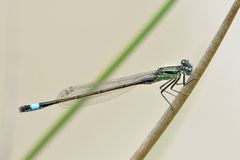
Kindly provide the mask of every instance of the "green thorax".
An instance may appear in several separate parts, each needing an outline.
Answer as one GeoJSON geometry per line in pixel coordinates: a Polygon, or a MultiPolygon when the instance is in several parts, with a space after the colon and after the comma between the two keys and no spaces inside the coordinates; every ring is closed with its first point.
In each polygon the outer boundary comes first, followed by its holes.
{"type": "Polygon", "coordinates": [[[167,80],[174,79],[180,76],[180,71],[178,67],[174,66],[172,67],[168,67],[160,68],[158,71],[158,77],[159,79],[157,80],[167,80]]]}

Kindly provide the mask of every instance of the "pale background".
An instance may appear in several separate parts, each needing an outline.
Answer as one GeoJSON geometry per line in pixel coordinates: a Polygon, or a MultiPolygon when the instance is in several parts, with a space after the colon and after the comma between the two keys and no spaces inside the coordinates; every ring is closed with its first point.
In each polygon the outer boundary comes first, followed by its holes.
{"type": "MultiPolygon", "coordinates": [[[[164,1],[141,1],[135,0],[113,1],[109,0],[95,1],[82,1],[70,0],[66,1],[46,0],[37,1],[27,0],[1,0],[0,5],[0,60],[1,84],[0,117],[0,159],[9,160],[21,159],[26,153],[66,110],[56,105],[43,110],[29,113],[18,113],[19,105],[54,99],[62,89],[75,84],[82,84],[93,81],[142,27],[164,1]]],[[[164,160],[183,159],[216,159],[220,160],[233,159],[240,159],[239,149],[240,145],[240,107],[238,102],[239,94],[240,43],[240,15],[239,12],[216,55],[192,94],[174,120],[146,158],[147,160],[158,159],[164,160]]],[[[112,160],[124,160],[130,158],[159,119],[168,106],[159,93],[160,83],[146,87],[137,87],[129,92],[113,100],[82,109],[76,115],[47,146],[38,156],[37,159],[82,159],[93,160],[97,159],[112,160]]],[[[195,66],[213,37],[234,0],[182,0],[177,2],[164,19],[135,52],[115,73],[111,78],[116,78],[150,70],[166,65],[178,64],[182,58],[188,58],[195,66]]]]}

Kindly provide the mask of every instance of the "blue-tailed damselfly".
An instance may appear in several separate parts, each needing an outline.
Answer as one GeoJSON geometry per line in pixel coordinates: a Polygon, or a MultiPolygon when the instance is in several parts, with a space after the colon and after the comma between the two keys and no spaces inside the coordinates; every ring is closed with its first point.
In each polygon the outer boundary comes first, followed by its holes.
{"type": "Polygon", "coordinates": [[[172,94],[165,90],[170,87],[172,91],[180,93],[172,88],[176,85],[186,85],[185,75],[191,75],[193,68],[187,59],[183,59],[179,65],[175,66],[170,66],[162,67],[156,70],[131,76],[117,79],[105,82],[96,83],[80,86],[72,86],[65,89],[59,94],[57,99],[55,100],[26,105],[20,107],[19,110],[21,112],[25,112],[37,110],[42,109],[49,106],[60,103],[64,103],[73,102],[78,99],[88,97],[90,103],[102,102],[107,100],[126,91],[132,87],[137,85],[150,84],[160,81],[167,80],[160,88],[161,94],[167,102],[171,105],[163,93],[166,92],[172,94]],[[178,83],[181,77],[183,77],[182,83],[178,83]]]}

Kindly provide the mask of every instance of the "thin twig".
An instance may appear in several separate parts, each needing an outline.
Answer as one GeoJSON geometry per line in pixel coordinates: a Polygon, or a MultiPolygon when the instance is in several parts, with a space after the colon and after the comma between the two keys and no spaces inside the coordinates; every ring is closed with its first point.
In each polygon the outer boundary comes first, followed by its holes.
{"type": "Polygon", "coordinates": [[[173,119],[184,103],[203,74],[211,60],[221,43],[235,16],[240,6],[240,0],[235,0],[231,8],[215,36],[197,66],[189,80],[194,80],[186,86],[182,88],[181,93],[188,93],[188,95],[182,94],[178,94],[178,96],[173,100],[172,104],[174,111],[174,113],[170,107],[168,109],[158,122],[144,141],[132,157],[131,160],[140,160],[144,159],[144,158],[162,134],[173,119]]]}

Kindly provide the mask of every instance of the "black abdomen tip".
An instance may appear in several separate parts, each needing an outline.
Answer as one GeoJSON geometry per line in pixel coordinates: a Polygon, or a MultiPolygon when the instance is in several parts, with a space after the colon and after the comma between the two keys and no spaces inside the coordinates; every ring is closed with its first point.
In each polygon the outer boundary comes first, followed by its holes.
{"type": "Polygon", "coordinates": [[[31,110],[31,109],[30,105],[25,105],[20,107],[19,108],[19,112],[26,112],[31,110]]]}

